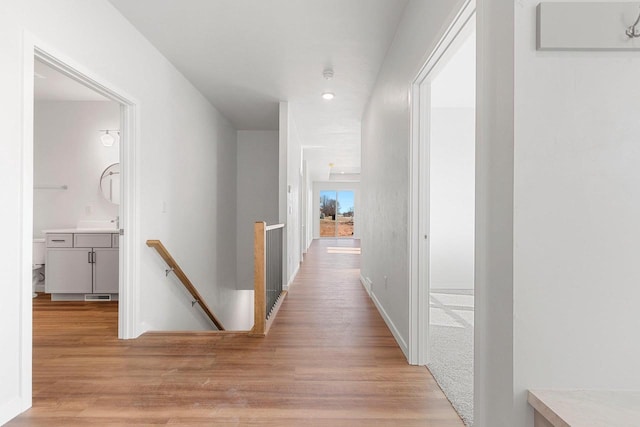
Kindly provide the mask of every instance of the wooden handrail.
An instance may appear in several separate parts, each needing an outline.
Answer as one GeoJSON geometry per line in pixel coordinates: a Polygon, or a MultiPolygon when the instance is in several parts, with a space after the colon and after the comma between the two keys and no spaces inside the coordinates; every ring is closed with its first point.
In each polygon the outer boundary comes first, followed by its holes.
{"type": "Polygon", "coordinates": [[[183,271],[170,254],[164,245],[158,240],[147,240],[146,242],[147,246],[154,248],[164,260],[178,278],[200,306],[205,313],[220,331],[224,331],[225,329],[221,322],[212,312],[204,301],[202,297],[183,271]]]}
{"type": "Polygon", "coordinates": [[[266,232],[272,230],[284,227],[284,224],[279,224],[268,226],[262,221],[257,221],[254,226],[254,325],[248,336],[257,337],[265,337],[283,301],[287,294],[287,291],[282,291],[271,311],[269,318],[267,318],[266,295],[266,244],[266,232]]]}
{"type": "Polygon", "coordinates": [[[272,224],[274,225],[266,226],[265,227],[265,231],[268,231],[276,229],[283,228],[285,227],[285,224],[272,224]]]}

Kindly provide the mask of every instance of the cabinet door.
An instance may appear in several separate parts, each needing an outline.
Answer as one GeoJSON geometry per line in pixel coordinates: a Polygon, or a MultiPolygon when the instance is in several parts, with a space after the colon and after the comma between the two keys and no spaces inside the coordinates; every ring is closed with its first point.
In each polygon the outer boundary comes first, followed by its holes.
{"type": "Polygon", "coordinates": [[[119,293],[119,274],[118,249],[106,249],[94,248],[94,276],[93,293],[119,293]]]}
{"type": "Polygon", "coordinates": [[[45,273],[46,277],[45,290],[48,293],[92,293],[92,267],[90,255],[92,249],[57,249],[49,248],[47,251],[47,257],[45,265],[45,273]]]}

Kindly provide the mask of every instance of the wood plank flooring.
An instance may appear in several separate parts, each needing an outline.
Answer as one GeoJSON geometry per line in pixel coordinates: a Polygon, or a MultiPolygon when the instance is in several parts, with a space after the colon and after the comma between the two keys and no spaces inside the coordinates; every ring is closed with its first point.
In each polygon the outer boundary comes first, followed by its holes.
{"type": "Polygon", "coordinates": [[[74,303],[52,302],[41,296],[34,301],[33,408],[11,421],[10,426],[160,425],[389,426],[464,426],[426,368],[408,365],[387,327],[359,282],[359,255],[353,253],[358,240],[323,240],[314,242],[267,338],[252,338],[242,335],[205,333],[185,334],[147,334],[135,340],[117,341],[117,303],[74,303]]]}

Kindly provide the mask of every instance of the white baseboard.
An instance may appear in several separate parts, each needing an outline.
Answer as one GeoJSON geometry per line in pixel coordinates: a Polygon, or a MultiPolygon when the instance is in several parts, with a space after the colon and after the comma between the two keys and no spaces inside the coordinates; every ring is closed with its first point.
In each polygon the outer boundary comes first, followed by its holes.
{"type": "Polygon", "coordinates": [[[371,296],[371,281],[367,278],[363,277],[365,276],[360,275],[360,281],[367,293],[371,296]]]}
{"type": "Polygon", "coordinates": [[[9,421],[14,418],[28,408],[22,408],[22,403],[21,399],[16,397],[0,405],[0,425],[3,425],[9,421]]]}
{"type": "Polygon", "coordinates": [[[301,262],[299,263],[296,268],[291,277],[286,285],[284,289],[288,291],[299,271],[301,262]]]}
{"type": "Polygon", "coordinates": [[[395,339],[408,361],[409,359],[408,345],[389,316],[371,288],[371,281],[361,275],[360,277],[360,281],[374,303],[379,312],[395,339]]]}

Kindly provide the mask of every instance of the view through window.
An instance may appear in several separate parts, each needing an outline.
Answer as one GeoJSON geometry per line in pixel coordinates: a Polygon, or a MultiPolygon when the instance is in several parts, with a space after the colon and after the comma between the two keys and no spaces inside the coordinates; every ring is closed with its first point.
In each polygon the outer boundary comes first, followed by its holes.
{"type": "Polygon", "coordinates": [[[320,237],[353,237],[354,233],[354,191],[342,191],[326,190],[320,192],[320,237]]]}

